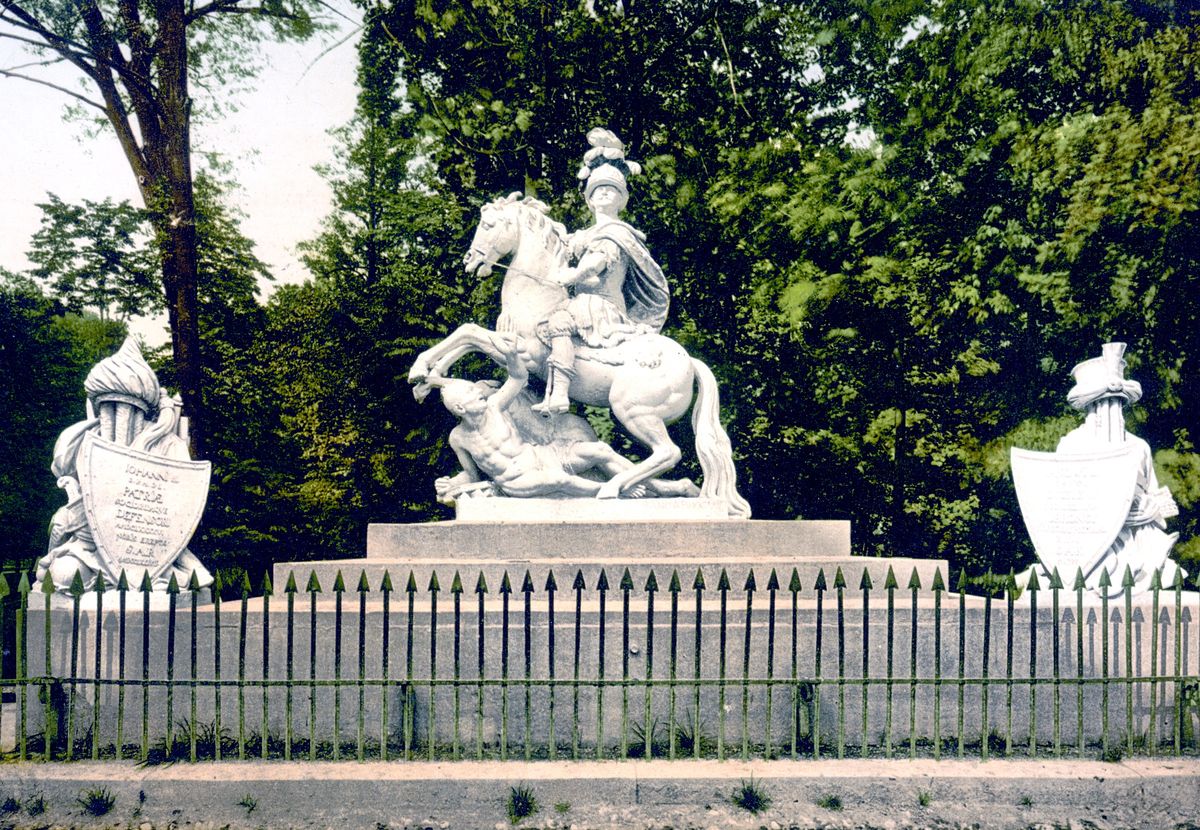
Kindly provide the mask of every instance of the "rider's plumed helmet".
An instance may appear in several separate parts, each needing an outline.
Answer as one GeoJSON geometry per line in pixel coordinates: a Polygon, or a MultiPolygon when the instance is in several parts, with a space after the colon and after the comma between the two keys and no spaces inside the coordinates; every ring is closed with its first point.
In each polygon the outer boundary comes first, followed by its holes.
{"type": "Polygon", "coordinates": [[[641,173],[641,165],[625,158],[624,145],[616,135],[609,130],[602,128],[595,128],[588,133],[587,139],[591,147],[584,156],[577,177],[584,182],[584,196],[588,199],[599,186],[610,186],[615,188],[624,199],[628,198],[628,177],[641,173]]]}

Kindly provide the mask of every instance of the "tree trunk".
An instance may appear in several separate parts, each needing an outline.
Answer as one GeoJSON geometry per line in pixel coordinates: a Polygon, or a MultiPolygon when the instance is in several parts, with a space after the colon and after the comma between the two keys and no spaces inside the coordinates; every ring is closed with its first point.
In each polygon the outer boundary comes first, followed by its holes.
{"type": "Polygon", "coordinates": [[[159,46],[155,60],[159,76],[160,130],[148,132],[160,139],[157,147],[147,147],[147,155],[155,179],[152,197],[155,204],[148,203],[157,224],[164,287],[166,296],[176,373],[185,412],[190,418],[190,446],[194,459],[204,456],[203,376],[198,321],[198,262],[190,146],[190,111],[185,10],[182,0],[158,0],[159,46]]]}

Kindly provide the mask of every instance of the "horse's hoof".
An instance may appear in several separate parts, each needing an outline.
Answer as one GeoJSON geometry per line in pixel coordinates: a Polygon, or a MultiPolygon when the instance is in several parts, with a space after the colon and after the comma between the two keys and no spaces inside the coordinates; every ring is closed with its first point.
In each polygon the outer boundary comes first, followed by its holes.
{"type": "Polygon", "coordinates": [[[420,403],[426,398],[432,389],[432,385],[423,381],[416,384],[413,388],[413,394],[416,401],[420,403]]]}
{"type": "Polygon", "coordinates": [[[553,415],[562,414],[569,410],[569,404],[565,404],[549,402],[543,402],[532,405],[530,409],[544,418],[549,420],[553,415]]]}

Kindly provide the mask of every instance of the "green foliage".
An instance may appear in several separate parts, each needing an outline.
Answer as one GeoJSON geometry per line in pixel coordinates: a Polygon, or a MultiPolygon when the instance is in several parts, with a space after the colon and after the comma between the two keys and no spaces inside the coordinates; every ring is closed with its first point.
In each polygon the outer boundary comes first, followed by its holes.
{"type": "Polygon", "coordinates": [[[164,300],[149,247],[150,233],[145,214],[124,201],[116,205],[109,198],[100,203],[85,199],[81,205],[66,204],[54,194],[49,194],[49,202],[37,206],[43,211],[40,229],[33,236],[27,256],[34,265],[31,275],[44,285],[72,311],[78,313],[90,308],[103,319],[114,318],[125,322],[132,316],[152,315],[163,310],[164,300]]]}
{"type": "Polygon", "coordinates": [[[44,296],[35,284],[10,277],[0,279],[0,411],[4,412],[4,428],[0,433],[0,457],[6,460],[0,468],[0,523],[7,529],[0,541],[0,561],[29,563],[46,551],[46,528],[55,510],[66,502],[63,494],[56,489],[49,469],[56,437],[67,426],[86,417],[82,382],[93,364],[117,349],[125,335],[124,324],[69,314],[63,306],[44,296]]]}
{"type": "Polygon", "coordinates": [[[242,419],[232,418],[216,452],[232,489],[226,514],[241,516],[210,536],[214,548],[235,546],[259,567],[286,547],[289,558],[358,555],[368,521],[417,521],[434,516],[432,482],[439,472],[435,464],[453,421],[437,405],[418,407],[405,375],[417,353],[449,332],[451,323],[490,317],[493,285],[484,306],[459,267],[465,229],[462,207],[432,192],[434,183],[422,166],[397,84],[398,61],[374,15],[366,15],[366,35],[360,47],[360,99],[355,119],[338,134],[342,145],[337,163],[327,169],[336,205],[318,237],[301,247],[304,259],[315,278],[310,282],[282,287],[258,313],[249,336],[230,345],[226,370],[213,378],[217,389],[227,385],[230,406],[242,419]]]}
{"type": "Polygon", "coordinates": [[[81,792],[76,801],[86,813],[94,817],[100,817],[109,813],[115,805],[116,797],[108,788],[100,787],[81,792]]]}
{"type": "Polygon", "coordinates": [[[844,805],[840,796],[836,794],[824,794],[816,799],[816,805],[824,809],[832,811],[840,811],[844,809],[844,805]]]}
{"type": "Polygon", "coordinates": [[[764,812],[771,807],[772,800],[761,783],[756,781],[752,778],[748,781],[743,780],[738,788],[734,789],[731,800],[734,805],[754,815],[764,812]]]}
{"type": "Polygon", "coordinates": [[[538,812],[540,808],[538,801],[532,789],[525,785],[510,786],[510,791],[505,805],[508,818],[511,823],[515,825],[538,812]]]}
{"type": "MultiPolygon", "coordinates": [[[[1078,418],[1063,405],[1071,367],[1109,338],[1131,342],[1130,373],[1146,385],[1146,403],[1130,419],[1155,448],[1190,454],[1198,382],[1181,368],[1198,353],[1184,275],[1195,272],[1195,253],[1181,228],[1195,219],[1200,190],[1195,132],[1197,90],[1189,56],[1198,48],[1194,28],[1119,1],[1056,5],[893,2],[850,15],[850,4],[830,3],[815,11],[828,25],[813,44],[829,103],[854,99],[853,119],[872,128],[864,141],[830,146],[803,129],[727,153],[728,168],[705,198],[728,223],[728,243],[751,253],[750,334],[756,342],[743,379],[760,392],[736,423],[734,442],[748,458],[750,499],[759,512],[854,518],[857,546],[863,553],[939,555],[973,571],[1019,567],[1031,560],[1007,470],[1010,446],[1049,449],[1078,418]],[[760,489],[764,469],[783,486],[760,489]]],[[[1190,460],[1165,455],[1182,493],[1197,479],[1190,460]]],[[[1184,510],[1183,537],[1192,535],[1197,518],[1184,510]]]]}
{"type": "Polygon", "coordinates": [[[630,724],[631,740],[628,747],[629,757],[663,757],[667,755],[669,750],[665,726],[656,718],[651,717],[648,728],[642,721],[635,721],[630,724]],[[647,752],[647,742],[649,742],[649,752],[647,752]]]}
{"type": "MultiPolygon", "coordinates": [[[[267,496],[274,460],[275,406],[257,380],[264,367],[257,366],[254,347],[267,318],[256,297],[259,284],[272,278],[266,266],[254,253],[254,244],[241,231],[242,214],[228,203],[225,185],[207,176],[198,176],[196,182],[196,204],[198,245],[198,300],[204,404],[207,417],[206,453],[215,470],[206,510],[193,546],[210,564],[262,567],[264,545],[284,537],[270,512],[274,506],[267,496]]],[[[167,384],[175,383],[175,361],[165,361],[159,368],[160,380],[167,384]]]]}
{"type": "Polygon", "coordinates": [[[42,815],[45,811],[46,807],[44,795],[39,793],[27,799],[25,806],[26,811],[29,816],[34,817],[42,815]]]}
{"type": "Polygon", "coordinates": [[[245,794],[237,804],[237,805],[245,809],[248,817],[256,808],[258,803],[256,798],[250,794],[245,794]]]}
{"type": "Polygon", "coordinates": [[[680,754],[686,756],[693,756],[696,752],[697,741],[699,741],[699,751],[701,756],[707,756],[715,752],[716,739],[706,731],[706,725],[702,719],[697,727],[694,711],[676,720],[675,725],[675,741],[680,754]]]}

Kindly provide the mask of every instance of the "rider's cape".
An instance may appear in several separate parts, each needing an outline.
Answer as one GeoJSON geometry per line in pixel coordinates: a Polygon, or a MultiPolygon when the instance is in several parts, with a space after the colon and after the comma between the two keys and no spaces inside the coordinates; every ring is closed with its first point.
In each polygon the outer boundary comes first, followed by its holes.
{"type": "Polygon", "coordinates": [[[628,315],[634,322],[645,325],[658,332],[665,323],[669,307],[670,294],[663,271],[650,254],[645,244],[645,235],[625,222],[616,220],[584,230],[576,244],[589,245],[598,239],[606,239],[617,245],[628,256],[629,264],[624,283],[624,291],[628,315]]]}

